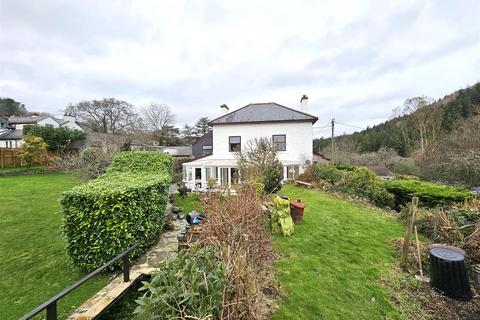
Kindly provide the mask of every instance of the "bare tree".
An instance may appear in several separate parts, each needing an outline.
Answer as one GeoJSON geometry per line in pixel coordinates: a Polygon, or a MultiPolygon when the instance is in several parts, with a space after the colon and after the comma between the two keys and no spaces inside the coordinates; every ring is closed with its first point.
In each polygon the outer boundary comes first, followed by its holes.
{"type": "Polygon", "coordinates": [[[160,130],[168,126],[173,126],[175,121],[175,117],[171,109],[168,105],[162,104],[152,103],[147,106],[142,108],[142,117],[145,124],[149,130],[154,131],[160,130]]]}
{"type": "Polygon", "coordinates": [[[403,105],[398,107],[393,110],[393,118],[399,118],[396,124],[397,133],[394,139],[403,146],[407,153],[411,153],[417,142],[419,143],[420,153],[422,157],[427,156],[435,150],[438,137],[441,127],[442,116],[441,111],[437,106],[433,105],[434,99],[424,96],[418,96],[406,100],[403,105]]]}
{"type": "Polygon", "coordinates": [[[277,153],[278,153],[270,139],[262,137],[263,138],[257,138],[247,141],[246,146],[237,152],[236,156],[238,160],[240,176],[241,176],[242,180],[249,182],[260,182],[263,184],[264,192],[267,194],[274,192],[280,188],[283,177],[283,168],[277,157],[277,153]]]}
{"type": "Polygon", "coordinates": [[[404,103],[403,108],[404,114],[410,114],[414,125],[417,130],[419,136],[420,148],[421,154],[424,155],[427,147],[428,142],[427,135],[427,128],[428,126],[430,113],[425,108],[433,103],[433,99],[425,96],[420,96],[407,99],[404,103]]]}
{"type": "Polygon", "coordinates": [[[65,112],[71,114],[75,114],[77,118],[81,121],[87,122],[94,131],[103,133],[116,134],[135,130],[138,125],[139,118],[134,106],[124,101],[113,99],[115,98],[105,98],[101,100],[82,101],[76,104],[71,104],[66,108],[65,112]]]}
{"type": "Polygon", "coordinates": [[[164,104],[151,103],[151,104],[143,108],[142,107],[142,112],[143,122],[149,131],[151,131],[153,140],[156,140],[159,145],[166,145],[170,144],[179,133],[179,129],[174,127],[175,117],[170,107],[164,104]]]}

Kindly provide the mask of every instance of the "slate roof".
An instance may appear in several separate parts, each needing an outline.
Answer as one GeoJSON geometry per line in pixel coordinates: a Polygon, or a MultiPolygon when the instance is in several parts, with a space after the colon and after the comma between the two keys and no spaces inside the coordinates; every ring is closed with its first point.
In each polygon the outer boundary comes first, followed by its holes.
{"type": "Polygon", "coordinates": [[[53,117],[51,118],[54,120],[61,126],[67,123],[69,122],[67,121],[65,121],[65,120],[53,117]]]}
{"type": "Polygon", "coordinates": [[[172,156],[191,156],[192,154],[192,150],[191,146],[161,146],[160,149],[161,152],[170,154],[172,156]]]}
{"type": "Polygon", "coordinates": [[[43,116],[27,117],[23,117],[11,116],[10,118],[9,116],[8,122],[11,124],[35,124],[39,121],[47,118],[50,116],[43,116]]]}
{"type": "Polygon", "coordinates": [[[387,177],[394,176],[394,175],[389,169],[384,166],[366,166],[367,168],[373,172],[378,176],[382,176],[387,177]]]}
{"type": "Polygon", "coordinates": [[[0,135],[0,140],[19,140],[23,139],[23,130],[9,130],[5,132],[1,134],[0,135]]]}
{"type": "Polygon", "coordinates": [[[193,140],[191,143],[193,145],[202,140],[212,140],[213,138],[213,130],[211,130],[209,131],[203,135],[193,140]]]}
{"type": "Polygon", "coordinates": [[[87,123],[83,122],[76,121],[75,123],[81,128],[84,130],[87,130],[89,127],[87,123]]]}
{"type": "Polygon", "coordinates": [[[242,123],[280,122],[284,122],[295,121],[302,122],[306,121],[314,123],[319,119],[315,116],[272,102],[268,103],[252,103],[217,118],[209,122],[209,125],[221,124],[242,123]]]}

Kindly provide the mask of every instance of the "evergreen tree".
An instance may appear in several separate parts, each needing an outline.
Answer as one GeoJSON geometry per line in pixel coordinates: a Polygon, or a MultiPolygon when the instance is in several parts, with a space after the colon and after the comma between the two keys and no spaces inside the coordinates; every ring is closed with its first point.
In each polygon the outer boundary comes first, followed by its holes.
{"type": "Polygon", "coordinates": [[[211,130],[211,128],[208,124],[209,120],[210,121],[208,117],[202,117],[195,123],[194,128],[194,135],[198,137],[203,135],[211,130]]]}
{"type": "Polygon", "coordinates": [[[25,107],[25,105],[10,98],[0,98],[0,116],[4,117],[17,116],[24,116],[28,114],[28,112],[25,107]]]}

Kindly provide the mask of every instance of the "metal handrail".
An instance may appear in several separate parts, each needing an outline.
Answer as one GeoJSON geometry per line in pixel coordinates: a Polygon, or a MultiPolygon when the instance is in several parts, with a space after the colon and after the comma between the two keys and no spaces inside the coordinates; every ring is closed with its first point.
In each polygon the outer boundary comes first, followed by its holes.
{"type": "Polygon", "coordinates": [[[124,282],[130,281],[129,258],[129,253],[140,245],[136,243],[117,256],[112,259],[103,265],[87,275],[72,285],[68,287],[61,292],[42,304],[38,306],[34,309],[21,317],[20,320],[26,320],[31,318],[46,309],[47,316],[47,320],[57,320],[57,301],[59,300],[78,287],[117,261],[123,258],[123,278],[124,282]]]}

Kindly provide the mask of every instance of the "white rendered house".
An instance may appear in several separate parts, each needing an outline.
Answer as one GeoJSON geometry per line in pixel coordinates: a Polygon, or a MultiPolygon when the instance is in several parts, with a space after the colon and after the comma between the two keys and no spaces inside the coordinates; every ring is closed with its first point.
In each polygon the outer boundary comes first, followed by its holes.
{"type": "Polygon", "coordinates": [[[266,138],[271,139],[278,152],[278,157],[284,168],[284,180],[294,179],[303,172],[304,166],[312,163],[313,157],[313,131],[312,127],[318,118],[305,112],[308,99],[305,95],[302,99],[302,110],[297,110],[275,103],[252,103],[215,119],[208,123],[212,126],[213,134],[212,143],[213,149],[211,154],[183,164],[183,179],[187,188],[203,190],[207,189],[207,181],[214,179],[216,184],[229,189],[238,177],[238,162],[236,158],[236,153],[240,148],[244,149],[248,142],[257,138],[266,138]]]}
{"type": "Polygon", "coordinates": [[[85,131],[85,125],[77,121],[75,117],[70,115],[64,115],[63,119],[58,119],[52,116],[44,115],[42,116],[21,116],[23,117],[12,116],[5,120],[0,119],[0,148],[19,148],[24,144],[23,135],[23,129],[25,125],[50,126],[56,128],[62,126],[81,131],[85,131]]]}

